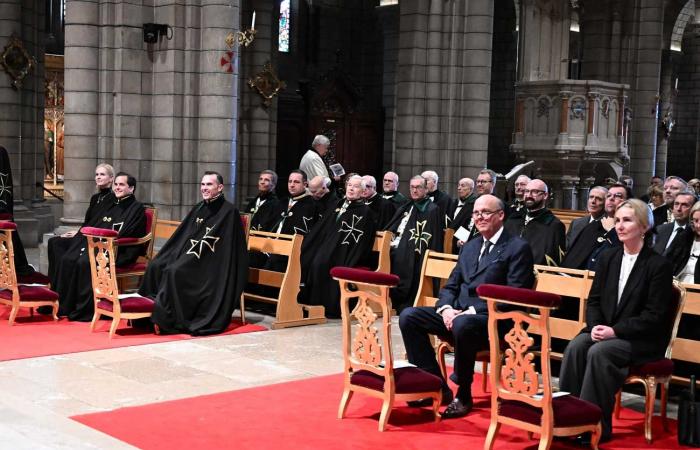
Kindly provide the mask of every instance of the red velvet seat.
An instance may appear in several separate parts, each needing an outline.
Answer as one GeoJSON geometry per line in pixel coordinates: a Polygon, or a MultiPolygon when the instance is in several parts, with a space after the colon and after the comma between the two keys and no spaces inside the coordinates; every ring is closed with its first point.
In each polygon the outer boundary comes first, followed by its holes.
{"type": "MultiPolygon", "coordinates": [[[[152,299],[138,296],[139,297],[129,297],[120,299],[121,311],[124,313],[152,313],[154,308],[154,302],[152,299]]],[[[99,309],[113,312],[113,304],[109,301],[103,300],[97,303],[99,309]]]]}
{"type": "MultiPolygon", "coordinates": [[[[18,285],[18,289],[20,301],[52,300],[58,300],[59,298],[57,293],[45,287],[18,285]]],[[[0,298],[7,300],[12,300],[13,292],[9,289],[2,289],[0,292],[0,298]]]]}
{"type": "Polygon", "coordinates": [[[155,231],[157,220],[157,210],[153,207],[147,207],[144,212],[146,221],[146,234],[142,237],[125,237],[117,238],[114,243],[116,249],[124,247],[142,246],[144,249],[143,255],[134,263],[129,265],[115,268],[120,288],[125,288],[124,283],[130,279],[135,279],[137,283],[140,278],[144,275],[148,264],[153,258],[153,252],[155,231]]]}
{"type": "MultiPolygon", "coordinates": [[[[602,417],[602,410],[596,405],[571,395],[566,395],[559,397],[553,398],[552,403],[554,423],[554,427],[576,427],[599,422],[602,417]]],[[[505,400],[500,402],[499,415],[530,423],[534,425],[540,425],[542,417],[542,409],[534,407],[522,402],[509,400],[505,400]]]]}
{"type": "MultiPolygon", "coordinates": [[[[395,393],[403,393],[422,392],[440,390],[442,383],[440,378],[423,370],[413,367],[402,367],[394,370],[395,393]]],[[[355,385],[364,387],[378,391],[384,390],[385,377],[366,370],[361,370],[351,374],[351,383],[355,385]]]]}
{"type": "Polygon", "coordinates": [[[674,365],[673,360],[665,358],[660,360],[654,361],[640,365],[630,367],[629,376],[646,376],[665,377],[669,377],[673,374],[674,365]]]}

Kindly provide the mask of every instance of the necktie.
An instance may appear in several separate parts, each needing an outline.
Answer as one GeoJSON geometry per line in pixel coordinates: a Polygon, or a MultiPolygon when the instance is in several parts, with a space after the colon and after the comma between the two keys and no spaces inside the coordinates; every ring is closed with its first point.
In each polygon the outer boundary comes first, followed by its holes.
{"type": "Polygon", "coordinates": [[[684,229],[684,227],[676,227],[673,231],[666,245],[666,248],[664,249],[668,249],[679,232],[683,231],[684,229]]]}
{"type": "Polygon", "coordinates": [[[484,257],[489,253],[490,249],[493,244],[490,240],[486,240],[488,241],[485,241],[484,246],[478,261],[479,267],[481,267],[482,263],[485,259],[484,257]]]}

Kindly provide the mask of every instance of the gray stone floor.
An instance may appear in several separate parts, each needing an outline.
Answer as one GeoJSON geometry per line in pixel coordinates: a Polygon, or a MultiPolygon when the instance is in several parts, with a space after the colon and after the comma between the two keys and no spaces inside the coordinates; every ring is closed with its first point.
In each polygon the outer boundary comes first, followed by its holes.
{"type": "MultiPolygon", "coordinates": [[[[190,397],[336,373],[342,371],[340,322],[331,320],[328,324],[249,334],[210,337],[192,340],[0,362],[0,449],[127,449],[129,445],[69,419],[73,415],[112,410],[116,408],[190,397]]],[[[644,401],[638,396],[625,394],[623,404],[641,410],[644,401]]],[[[395,355],[404,355],[404,350],[398,327],[393,326],[395,355]]],[[[247,315],[251,322],[269,325],[270,317],[252,313],[247,315]]],[[[29,249],[30,260],[37,263],[39,250],[29,249]]],[[[6,326],[0,322],[0,341],[6,326]]],[[[671,405],[671,415],[675,417],[675,405],[671,405]]]]}

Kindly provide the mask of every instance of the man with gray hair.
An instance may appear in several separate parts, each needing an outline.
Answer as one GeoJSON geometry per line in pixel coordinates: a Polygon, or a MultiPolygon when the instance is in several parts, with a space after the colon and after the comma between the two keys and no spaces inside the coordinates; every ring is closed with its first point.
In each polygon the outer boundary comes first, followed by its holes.
{"type": "Polygon", "coordinates": [[[565,228],[562,222],[545,206],[549,195],[547,185],[541,179],[534,179],[527,183],[524,194],[526,213],[508,218],[505,223],[506,230],[513,235],[521,237],[528,241],[532,250],[535,264],[540,264],[554,266],[559,266],[565,249],[565,228]]]}
{"type": "MultiPolygon", "coordinates": [[[[475,183],[473,179],[469,178],[463,178],[459,180],[457,188],[458,198],[454,199],[447,216],[450,220],[449,228],[456,230],[463,228],[469,232],[469,240],[479,234],[474,226],[474,222],[472,216],[473,207],[477,197],[474,192],[475,183]]],[[[460,242],[457,238],[453,238],[453,249],[452,253],[458,254],[461,247],[460,242]]]]}
{"type": "Polygon", "coordinates": [[[514,199],[507,206],[506,215],[510,216],[514,214],[517,214],[525,210],[524,193],[525,188],[527,184],[531,179],[527,175],[521,174],[516,179],[514,183],[514,199]]]}
{"type": "Polygon", "coordinates": [[[322,158],[328,151],[330,141],[326,136],[320,135],[316,135],[312,143],[312,149],[308,150],[303,156],[299,165],[299,169],[305,172],[309,180],[317,176],[327,177],[330,175],[322,158]]]}
{"type": "Polygon", "coordinates": [[[654,222],[654,226],[655,228],[665,223],[674,221],[673,214],[673,205],[676,195],[681,192],[687,190],[687,184],[685,180],[676,176],[668,176],[665,180],[663,186],[664,193],[663,198],[665,204],[653,210],[654,222]]]}
{"type": "Polygon", "coordinates": [[[439,207],[440,212],[443,222],[443,228],[447,227],[450,221],[447,215],[449,209],[452,202],[452,199],[445,193],[438,189],[438,182],[439,180],[438,175],[435,171],[427,170],[420,175],[427,181],[427,197],[439,207]]]}
{"type": "Polygon", "coordinates": [[[339,200],[334,190],[329,190],[331,181],[328,177],[316,176],[309,181],[308,190],[316,203],[318,212],[320,217],[323,217],[326,211],[335,207],[339,200]]]}
{"type": "Polygon", "coordinates": [[[245,209],[245,212],[252,215],[250,226],[250,230],[267,231],[271,231],[271,228],[277,219],[277,211],[279,199],[277,197],[275,190],[278,178],[277,174],[273,170],[266,169],[260,173],[258,181],[258,193],[248,204],[245,209]]]}
{"type": "Polygon", "coordinates": [[[608,192],[608,189],[602,186],[596,186],[589,190],[587,206],[588,215],[577,219],[573,220],[569,227],[566,237],[567,247],[566,254],[561,263],[562,267],[577,269],[586,269],[592,254],[602,241],[606,239],[607,229],[601,225],[600,221],[605,215],[605,205],[608,192]]]}
{"type": "Polygon", "coordinates": [[[408,200],[402,193],[398,191],[399,179],[398,174],[392,171],[389,171],[384,174],[383,179],[383,192],[382,197],[387,200],[389,200],[396,205],[397,208],[405,204],[408,200]]]}
{"type": "Polygon", "coordinates": [[[393,216],[396,210],[396,206],[390,201],[385,199],[377,193],[376,186],[376,179],[370,175],[366,175],[362,177],[364,185],[363,195],[364,203],[370,207],[374,214],[377,225],[379,230],[383,230],[393,216]]]}

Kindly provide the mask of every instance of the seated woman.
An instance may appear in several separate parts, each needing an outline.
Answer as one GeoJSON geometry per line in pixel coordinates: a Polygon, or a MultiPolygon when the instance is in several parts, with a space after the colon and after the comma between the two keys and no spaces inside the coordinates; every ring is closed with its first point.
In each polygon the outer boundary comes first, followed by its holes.
{"type": "Polygon", "coordinates": [[[588,299],[586,315],[587,327],[569,343],[565,351],[560,374],[560,389],[600,406],[603,412],[601,442],[612,438],[612,414],[616,392],[622,388],[630,366],[662,358],[666,349],[671,330],[672,320],[671,296],[673,280],[671,266],[665,259],[643,244],[645,236],[653,224],[652,212],[643,201],[632,199],[621,203],[615,212],[615,229],[622,246],[606,250],[598,259],[595,278],[588,299]]]}
{"type": "MultiPolygon", "coordinates": [[[[112,196],[112,185],[114,178],[114,170],[111,165],[102,163],[95,168],[95,180],[97,192],[90,199],[89,205],[84,218],[82,226],[91,226],[92,220],[97,217],[101,209],[108,205],[112,196]]],[[[58,266],[58,261],[66,251],[77,240],[81,240],[82,236],[75,237],[77,231],[72,231],[50,238],[47,244],[49,265],[49,278],[54,279],[57,274],[55,272],[58,266]]]]}
{"type": "MultiPolygon", "coordinates": [[[[56,267],[50,267],[52,289],[60,295],[59,316],[67,316],[70,320],[83,321],[91,321],[94,311],[94,306],[91,281],[91,274],[86,238],[78,233],[71,241],[70,246],[59,256],[55,256],[52,262],[56,267]]],[[[105,205],[99,208],[98,214],[84,225],[92,227],[116,230],[120,237],[143,237],[146,233],[146,219],[143,205],[134,198],[134,190],[137,182],[133,176],[120,172],[114,177],[113,194],[104,199],[105,205]]],[[[117,251],[116,265],[121,266],[135,262],[144,249],[138,247],[128,247],[117,251]]]]}

